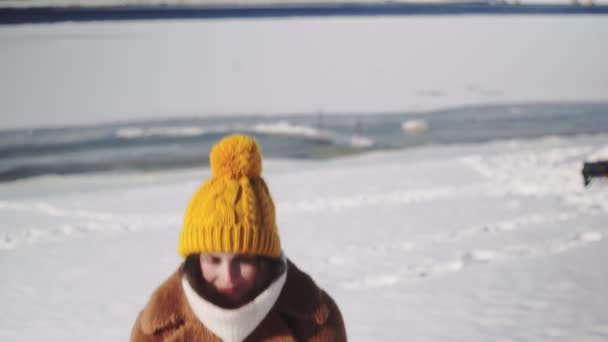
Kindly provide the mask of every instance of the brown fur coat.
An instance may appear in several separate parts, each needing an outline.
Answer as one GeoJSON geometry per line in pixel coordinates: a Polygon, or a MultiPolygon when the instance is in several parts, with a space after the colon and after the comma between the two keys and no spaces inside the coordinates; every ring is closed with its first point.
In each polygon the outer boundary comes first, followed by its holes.
{"type": "MultiPolygon", "coordinates": [[[[316,285],[310,277],[300,270],[288,260],[288,270],[286,282],[280,295],[270,312],[245,340],[247,342],[259,341],[278,342],[327,342],[332,341],[341,342],[347,340],[344,324],[340,311],[331,297],[316,285]]],[[[154,342],[159,341],[185,342],[206,341],[220,342],[219,338],[210,332],[198,319],[190,308],[184,293],[181,282],[182,272],[180,268],[154,292],[145,308],[138,316],[132,331],[131,342],[154,342]]]]}

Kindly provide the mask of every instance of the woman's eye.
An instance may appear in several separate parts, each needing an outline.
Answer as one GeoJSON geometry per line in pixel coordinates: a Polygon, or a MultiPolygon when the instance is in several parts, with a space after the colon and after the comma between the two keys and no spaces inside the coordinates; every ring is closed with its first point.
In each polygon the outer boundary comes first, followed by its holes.
{"type": "Polygon", "coordinates": [[[208,264],[216,265],[220,264],[221,260],[220,258],[211,256],[208,256],[204,258],[203,261],[204,262],[208,264]]]}

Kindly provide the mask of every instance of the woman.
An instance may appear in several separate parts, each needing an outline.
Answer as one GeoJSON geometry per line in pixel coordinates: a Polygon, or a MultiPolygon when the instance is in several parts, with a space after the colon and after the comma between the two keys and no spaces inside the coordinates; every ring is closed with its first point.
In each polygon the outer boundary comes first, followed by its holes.
{"type": "Polygon", "coordinates": [[[132,330],[131,341],[320,341],[346,341],[346,334],[341,314],[333,299],[283,255],[275,220],[274,204],[261,173],[261,156],[256,140],[242,135],[234,135],[225,138],[213,147],[210,158],[213,175],[198,189],[189,202],[179,240],[178,251],[186,259],[178,270],[156,290],[138,317],[132,330]]]}

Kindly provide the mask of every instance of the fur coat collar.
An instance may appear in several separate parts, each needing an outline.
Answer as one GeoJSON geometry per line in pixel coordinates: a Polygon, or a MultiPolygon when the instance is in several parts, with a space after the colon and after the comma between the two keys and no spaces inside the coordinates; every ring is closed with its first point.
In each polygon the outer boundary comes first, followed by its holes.
{"type": "MultiPolygon", "coordinates": [[[[341,313],[332,298],[316,285],[312,279],[288,260],[287,265],[287,274],[283,288],[274,305],[262,321],[244,341],[292,342],[301,341],[319,342],[330,341],[346,341],[346,334],[341,313]]],[[[192,310],[185,295],[182,283],[182,272],[180,268],[156,290],[135,323],[130,340],[135,342],[160,341],[203,341],[221,342],[220,338],[213,334],[205,325],[204,318],[200,321],[192,310]]]]}

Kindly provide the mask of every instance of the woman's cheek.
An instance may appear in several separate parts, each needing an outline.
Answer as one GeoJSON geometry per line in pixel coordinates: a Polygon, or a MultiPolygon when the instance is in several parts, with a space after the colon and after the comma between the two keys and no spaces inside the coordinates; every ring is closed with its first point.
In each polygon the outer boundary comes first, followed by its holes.
{"type": "Polygon", "coordinates": [[[245,279],[248,283],[252,283],[255,280],[257,272],[255,266],[254,266],[250,264],[245,264],[241,266],[241,272],[243,279],[245,279]]]}
{"type": "Polygon", "coordinates": [[[207,282],[211,283],[216,277],[217,270],[216,270],[215,266],[208,263],[203,263],[201,266],[203,277],[207,282]]]}

